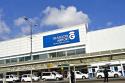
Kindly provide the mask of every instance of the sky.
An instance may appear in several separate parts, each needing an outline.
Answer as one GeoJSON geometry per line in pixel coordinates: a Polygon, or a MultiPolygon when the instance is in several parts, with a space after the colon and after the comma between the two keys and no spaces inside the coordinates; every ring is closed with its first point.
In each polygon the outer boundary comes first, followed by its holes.
{"type": "Polygon", "coordinates": [[[28,35],[30,35],[30,26],[32,23],[33,34],[44,32],[70,26],[81,24],[88,24],[88,31],[93,31],[102,29],[109,28],[117,26],[125,25],[125,10],[124,12],[125,4],[125,0],[0,0],[0,41],[11,39],[28,35]],[[24,17],[27,17],[30,22],[30,23],[24,20],[24,17]]]}

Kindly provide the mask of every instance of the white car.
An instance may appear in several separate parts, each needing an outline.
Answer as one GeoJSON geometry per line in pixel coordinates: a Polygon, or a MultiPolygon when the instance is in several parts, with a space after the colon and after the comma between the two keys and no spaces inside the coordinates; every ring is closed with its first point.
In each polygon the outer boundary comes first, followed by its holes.
{"type": "Polygon", "coordinates": [[[13,76],[9,75],[6,75],[6,79],[4,79],[8,82],[13,82],[14,81],[13,76]]]}
{"type": "Polygon", "coordinates": [[[41,78],[34,75],[33,74],[31,78],[31,74],[25,74],[23,75],[22,76],[21,81],[24,82],[31,81],[32,78],[32,81],[39,81],[40,79],[41,78]]]}
{"type": "Polygon", "coordinates": [[[57,72],[42,72],[42,80],[45,80],[43,81],[48,80],[62,80],[63,78],[63,76],[57,72]]]}
{"type": "MultiPolygon", "coordinates": [[[[79,71],[75,71],[75,78],[78,79],[85,79],[89,78],[88,74],[85,74],[79,71]]],[[[68,79],[70,75],[68,72],[68,79]]]]}
{"type": "Polygon", "coordinates": [[[19,81],[19,77],[17,75],[13,75],[12,73],[11,77],[12,76],[14,81],[19,81]]]}
{"type": "MultiPolygon", "coordinates": [[[[121,73],[119,72],[114,71],[110,70],[108,70],[108,77],[116,77],[114,78],[119,77],[121,76],[121,73]]],[[[96,74],[96,78],[103,78],[104,76],[103,70],[104,71],[103,69],[99,69],[101,70],[97,70],[96,74]]]]}
{"type": "Polygon", "coordinates": [[[14,82],[19,80],[19,77],[15,75],[6,75],[5,77],[7,78],[0,78],[0,81],[3,81],[5,79],[6,82],[14,82]]]}

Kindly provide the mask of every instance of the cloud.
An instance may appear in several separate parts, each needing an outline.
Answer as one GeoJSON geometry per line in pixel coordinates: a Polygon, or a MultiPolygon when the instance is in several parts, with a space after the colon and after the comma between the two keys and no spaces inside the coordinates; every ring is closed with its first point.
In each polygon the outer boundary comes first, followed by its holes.
{"type": "Polygon", "coordinates": [[[3,11],[4,10],[0,9],[0,40],[10,39],[9,38],[9,36],[7,36],[11,31],[7,24],[6,23],[3,19],[4,15],[3,16],[3,11]]]}
{"type": "Polygon", "coordinates": [[[20,28],[21,32],[20,34],[19,32],[19,37],[22,33],[22,37],[23,35],[27,35],[30,34],[30,27],[31,29],[30,25],[34,26],[33,25],[37,22],[35,21],[39,18],[29,18],[29,21],[25,21],[23,17],[20,17],[14,20],[14,22],[15,26],[19,28],[20,28]]]}
{"type": "Polygon", "coordinates": [[[19,35],[20,37],[22,33],[22,36],[28,34],[29,34],[30,30],[30,27],[29,27],[27,22],[25,21],[23,17],[20,17],[14,20],[14,26],[15,24],[16,28],[20,28],[21,32],[20,31],[19,35]]]}
{"type": "Polygon", "coordinates": [[[77,11],[77,8],[73,6],[70,6],[66,8],[63,6],[62,5],[60,9],[53,7],[48,7],[43,11],[44,17],[42,20],[41,25],[55,25],[59,27],[63,27],[75,25],[79,24],[88,23],[89,19],[87,14],[86,14],[81,11],[77,11]]]}
{"type": "Polygon", "coordinates": [[[0,9],[0,34],[9,33],[10,32],[10,28],[8,26],[2,18],[3,18],[3,11],[4,10],[0,9]]]}
{"type": "Polygon", "coordinates": [[[3,20],[0,20],[0,34],[10,33],[10,29],[7,25],[3,20]]]}
{"type": "Polygon", "coordinates": [[[25,34],[29,34],[30,32],[30,27],[29,26],[25,26],[21,28],[22,33],[25,34]]]}
{"type": "Polygon", "coordinates": [[[25,21],[23,16],[21,17],[20,17],[14,20],[14,24],[17,26],[28,25],[30,23],[34,25],[35,23],[36,25],[36,21],[39,20],[37,17],[32,18],[28,18],[28,20],[31,22],[27,22],[25,21]]]}
{"type": "Polygon", "coordinates": [[[110,26],[114,23],[110,22],[106,22],[108,23],[105,25],[110,26]]]}
{"type": "Polygon", "coordinates": [[[20,26],[26,24],[25,19],[24,21],[23,17],[20,17],[14,20],[14,24],[17,26],[20,26]]]}

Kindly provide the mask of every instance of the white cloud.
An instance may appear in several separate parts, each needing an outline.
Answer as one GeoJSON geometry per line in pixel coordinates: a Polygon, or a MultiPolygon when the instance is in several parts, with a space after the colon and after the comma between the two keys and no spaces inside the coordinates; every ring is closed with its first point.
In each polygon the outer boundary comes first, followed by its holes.
{"type": "Polygon", "coordinates": [[[11,30],[10,29],[3,19],[2,20],[3,17],[3,13],[2,15],[3,12],[1,8],[0,10],[0,34],[10,33],[11,30]]]}
{"type": "Polygon", "coordinates": [[[10,31],[10,29],[4,21],[0,20],[0,34],[9,33],[10,31]]]}
{"type": "Polygon", "coordinates": [[[9,34],[11,31],[9,27],[6,23],[4,19],[3,20],[4,16],[3,11],[4,10],[0,9],[0,40],[6,40],[10,38],[9,34]]]}
{"type": "MultiPolygon", "coordinates": [[[[28,25],[28,21],[27,23],[24,19],[24,17],[20,17],[14,20],[14,24],[17,26],[28,25]]],[[[28,18],[30,22],[30,23],[35,24],[37,23],[35,22],[39,19],[36,17],[32,18],[28,18]]]]}
{"type": "Polygon", "coordinates": [[[20,27],[21,33],[19,33],[20,36],[22,32],[22,35],[25,35],[29,33],[30,32],[29,29],[31,27],[29,27],[27,22],[25,21],[23,17],[20,17],[14,20],[14,23],[19,29],[20,27]]]}
{"type": "Polygon", "coordinates": [[[110,26],[114,23],[110,22],[106,22],[108,23],[105,25],[110,26]]]}
{"type": "Polygon", "coordinates": [[[29,26],[25,26],[21,28],[22,33],[25,34],[29,34],[30,32],[30,27],[29,26]]]}
{"type": "Polygon", "coordinates": [[[38,19],[37,17],[33,18],[29,18],[28,17],[29,21],[25,21],[24,18],[25,17],[20,17],[14,20],[14,22],[15,26],[19,28],[20,28],[21,32],[20,34],[19,32],[19,36],[23,35],[21,36],[25,35],[30,34],[30,27],[31,29],[30,25],[35,26],[36,22],[38,19]]]}
{"type": "Polygon", "coordinates": [[[17,18],[15,21],[14,19],[14,23],[16,26],[20,26],[25,24],[26,23],[24,19],[21,17],[17,18]]]}
{"type": "Polygon", "coordinates": [[[45,12],[43,12],[45,16],[44,17],[42,20],[42,25],[57,25],[59,27],[63,27],[75,25],[84,23],[88,23],[89,19],[87,14],[86,14],[81,11],[77,11],[76,7],[72,6],[70,6],[66,8],[63,6],[62,5],[60,9],[56,8],[47,7],[44,11],[45,12]]]}

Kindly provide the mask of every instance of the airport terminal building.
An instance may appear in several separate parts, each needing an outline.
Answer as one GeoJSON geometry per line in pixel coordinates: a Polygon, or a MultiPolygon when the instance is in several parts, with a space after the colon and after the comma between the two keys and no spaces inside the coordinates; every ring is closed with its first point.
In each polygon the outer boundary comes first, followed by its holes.
{"type": "Polygon", "coordinates": [[[33,34],[32,37],[32,45],[31,42],[31,36],[27,36],[23,37],[0,42],[0,71],[1,73],[5,72],[7,73],[11,73],[15,72],[19,74],[23,72],[24,73],[31,70],[35,72],[40,72],[50,70],[58,70],[60,69],[60,65],[62,66],[64,71],[68,69],[64,66],[68,64],[73,64],[76,66],[76,70],[82,70],[83,72],[94,73],[100,68],[103,66],[108,64],[112,70],[121,72],[124,77],[125,75],[125,29],[125,25],[121,26],[114,27],[106,29],[104,29],[93,31],[88,32],[87,30],[89,27],[84,24],[83,24],[75,26],[63,28],[37,34],[33,34]]]}

